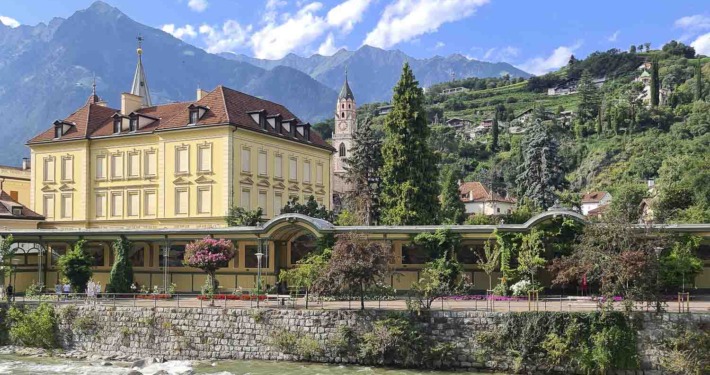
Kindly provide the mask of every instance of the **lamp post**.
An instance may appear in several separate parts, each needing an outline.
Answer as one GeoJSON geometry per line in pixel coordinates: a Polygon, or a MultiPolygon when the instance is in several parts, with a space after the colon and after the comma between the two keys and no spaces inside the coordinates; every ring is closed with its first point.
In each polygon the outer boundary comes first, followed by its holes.
{"type": "Polygon", "coordinates": [[[258,263],[257,274],[257,294],[256,299],[257,297],[257,308],[259,308],[260,300],[261,279],[261,264],[262,258],[264,254],[260,252],[259,252],[255,254],[257,258],[258,263]]]}
{"type": "Polygon", "coordinates": [[[11,295],[13,301],[15,300],[15,296],[17,292],[16,278],[17,272],[17,266],[19,263],[19,259],[15,257],[11,260],[12,267],[13,279],[12,285],[13,287],[12,293],[12,297],[11,295]]]}

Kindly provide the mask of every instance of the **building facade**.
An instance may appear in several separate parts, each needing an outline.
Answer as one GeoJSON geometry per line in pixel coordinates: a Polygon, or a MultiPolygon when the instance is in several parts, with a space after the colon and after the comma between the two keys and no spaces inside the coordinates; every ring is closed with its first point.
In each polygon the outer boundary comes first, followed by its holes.
{"type": "Polygon", "coordinates": [[[262,207],[265,219],[275,217],[291,197],[304,201],[313,195],[317,202],[329,208],[332,191],[330,163],[333,148],[284,106],[221,86],[210,92],[199,90],[194,101],[152,106],[141,58],[143,50],[139,48],[137,66],[131,92],[122,94],[120,110],[111,108],[96,95],[95,89],[83,107],[30,140],[31,166],[30,208],[46,217],[43,228],[187,228],[223,226],[230,207],[239,206],[249,210],[262,207]]]}
{"type": "Polygon", "coordinates": [[[464,203],[466,215],[503,215],[511,213],[515,209],[516,199],[509,196],[504,197],[492,191],[490,191],[480,182],[475,181],[471,182],[462,182],[459,187],[461,201],[464,203]]]}
{"type": "Polygon", "coordinates": [[[333,179],[333,190],[336,200],[341,197],[351,189],[345,178],[348,155],[352,147],[354,135],[357,129],[357,118],[355,98],[348,82],[347,74],[346,73],[345,81],[340,91],[336,105],[335,118],[335,127],[333,135],[333,145],[335,152],[332,157],[333,179]]]}
{"type": "Polygon", "coordinates": [[[31,173],[28,159],[23,159],[22,167],[6,166],[0,166],[0,190],[4,191],[15,201],[25,206],[30,207],[30,199],[31,173]]]}

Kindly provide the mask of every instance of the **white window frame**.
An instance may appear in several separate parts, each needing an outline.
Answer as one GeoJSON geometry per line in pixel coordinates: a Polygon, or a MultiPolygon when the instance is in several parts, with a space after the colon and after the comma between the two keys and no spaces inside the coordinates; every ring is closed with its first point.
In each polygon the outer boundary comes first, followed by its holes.
{"type": "Polygon", "coordinates": [[[142,177],[141,176],[141,167],[140,152],[129,152],[127,155],[127,177],[133,179],[142,177]],[[136,165],[135,164],[137,174],[133,175],[131,173],[134,166],[134,164],[132,160],[135,156],[137,158],[136,165]]]}
{"type": "Polygon", "coordinates": [[[55,195],[53,194],[47,194],[43,195],[43,216],[47,219],[54,219],[55,215],[55,195]]]}
{"type": "Polygon", "coordinates": [[[257,168],[258,175],[263,176],[267,176],[268,174],[268,155],[266,151],[261,149],[258,153],[257,168]]]}
{"type": "Polygon", "coordinates": [[[127,192],[126,197],[126,217],[136,218],[140,216],[141,206],[140,195],[140,191],[136,190],[132,190],[127,192]],[[138,201],[136,213],[131,208],[131,197],[137,197],[138,201]]]}
{"type": "Polygon", "coordinates": [[[318,162],[316,165],[316,184],[319,185],[323,185],[324,166],[323,163],[318,162]]]}
{"type": "Polygon", "coordinates": [[[108,159],[106,154],[96,155],[95,168],[95,176],[96,180],[100,180],[102,181],[107,179],[107,175],[108,167],[107,161],[108,159]],[[101,172],[101,174],[98,173],[101,172]]]}
{"type": "Polygon", "coordinates": [[[124,154],[122,152],[111,154],[110,163],[110,174],[112,180],[120,180],[124,179],[124,154]],[[120,160],[120,163],[115,163],[114,160],[120,160]],[[117,164],[121,164],[118,167],[117,164]],[[118,171],[121,174],[117,174],[118,171]]]}
{"type": "Polygon", "coordinates": [[[175,146],[175,175],[189,175],[190,167],[190,153],[188,144],[181,146],[175,146]],[[180,162],[180,156],[181,152],[186,152],[186,161],[185,170],[181,169],[182,165],[180,162]]]}
{"type": "Polygon", "coordinates": [[[60,219],[72,219],[73,215],[73,194],[69,193],[64,193],[60,195],[60,219]],[[68,200],[70,204],[67,204],[67,200],[68,200]]]}
{"type": "Polygon", "coordinates": [[[197,169],[198,173],[209,173],[213,171],[213,160],[212,143],[206,144],[198,145],[197,150],[197,169]],[[208,157],[209,165],[206,166],[202,165],[202,153],[207,151],[208,157]]]}
{"type": "Polygon", "coordinates": [[[274,192],[274,202],[273,200],[274,209],[273,207],[274,216],[280,215],[282,210],[284,206],[283,201],[283,193],[279,192],[274,192]]]}
{"type": "Polygon", "coordinates": [[[51,156],[43,158],[43,182],[51,183],[55,182],[55,177],[56,172],[55,167],[55,158],[51,156]]]}
{"type": "Polygon", "coordinates": [[[240,153],[241,169],[242,173],[249,174],[251,174],[251,148],[247,147],[242,147],[240,153]]]}
{"type": "Polygon", "coordinates": [[[259,190],[257,194],[257,206],[261,208],[262,210],[262,217],[266,216],[268,208],[268,192],[265,190],[259,190]],[[263,197],[263,201],[262,203],[262,199],[263,197]]]}
{"type": "Polygon", "coordinates": [[[197,213],[201,215],[210,215],[212,212],[212,205],[213,201],[212,196],[212,190],[211,186],[197,186],[197,213]],[[208,192],[209,196],[209,202],[207,202],[207,210],[202,210],[204,202],[202,200],[202,192],[208,192]]]}
{"type": "Polygon", "coordinates": [[[125,202],[123,198],[123,192],[111,192],[110,197],[110,201],[109,205],[110,207],[110,216],[113,218],[123,218],[125,209],[125,202]],[[115,197],[120,197],[120,207],[117,207],[121,210],[119,211],[116,210],[117,206],[116,204],[115,197]]]}
{"type": "Polygon", "coordinates": [[[146,217],[155,217],[157,214],[157,190],[145,190],[143,194],[143,215],[146,217]],[[150,214],[149,209],[151,202],[152,200],[154,211],[150,214]],[[148,197],[152,195],[152,199],[148,197]]]}
{"type": "Polygon", "coordinates": [[[157,150],[146,150],[144,153],[144,176],[147,178],[152,177],[156,177],[158,168],[157,165],[157,150]],[[151,173],[151,165],[153,163],[154,172],[156,173],[151,173]],[[154,159],[152,163],[151,162],[151,154],[154,159]]]}
{"type": "Polygon", "coordinates": [[[244,208],[246,210],[251,210],[251,189],[249,188],[243,188],[241,189],[240,200],[240,207],[244,208]],[[247,194],[248,199],[244,199],[245,194],[247,194]]]}
{"type": "Polygon", "coordinates": [[[311,167],[312,165],[310,160],[304,160],[303,167],[303,182],[306,183],[311,183],[311,174],[312,172],[311,167]]]}
{"type": "Polygon", "coordinates": [[[61,182],[73,182],[74,170],[73,155],[61,156],[61,182]],[[71,168],[71,171],[67,170],[71,168]],[[69,166],[69,168],[66,167],[69,166]]]}
{"type": "Polygon", "coordinates": [[[289,157],[289,181],[298,181],[298,158],[296,157],[289,157]]]}
{"type": "Polygon", "coordinates": [[[280,154],[276,154],[274,157],[274,178],[279,179],[283,179],[283,156],[280,154]]]}
{"type": "Polygon", "coordinates": [[[107,195],[104,193],[97,193],[95,197],[94,203],[95,205],[95,217],[98,218],[105,218],[107,213],[106,211],[107,201],[107,195]],[[101,199],[104,202],[100,202],[101,199]]]}
{"type": "Polygon", "coordinates": [[[175,201],[174,212],[175,216],[188,216],[189,214],[190,200],[189,187],[176,187],[175,190],[175,201]],[[183,207],[181,206],[179,197],[179,193],[183,193],[187,194],[186,207],[184,207],[184,212],[182,212],[183,207]]]}

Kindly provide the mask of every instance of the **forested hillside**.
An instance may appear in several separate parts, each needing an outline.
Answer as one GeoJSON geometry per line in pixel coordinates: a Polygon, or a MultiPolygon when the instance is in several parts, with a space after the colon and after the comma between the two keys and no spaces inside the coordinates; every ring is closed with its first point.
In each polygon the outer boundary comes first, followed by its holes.
{"type": "MultiPolygon", "coordinates": [[[[633,222],[641,217],[640,203],[645,198],[652,204],[653,220],[659,222],[710,222],[710,104],[706,101],[710,92],[710,58],[696,56],[692,47],[671,41],[659,51],[633,47],[627,52],[613,50],[595,53],[580,61],[572,57],[568,65],[559,71],[526,80],[518,78],[470,78],[432,86],[426,89],[426,111],[431,130],[429,143],[439,156],[439,167],[450,165],[461,171],[466,180],[479,180],[502,194],[511,194],[521,198],[521,204],[539,205],[541,201],[537,199],[525,180],[525,172],[533,168],[543,168],[539,172],[553,186],[547,186],[563,204],[578,205],[580,193],[592,190],[608,190],[613,196],[613,207],[623,207],[633,222]],[[554,149],[554,155],[547,155],[558,162],[541,167],[534,154],[535,141],[551,143],[539,149],[547,151],[554,149]],[[480,135],[472,132],[482,119],[495,119],[493,127],[480,135]],[[472,124],[457,130],[446,124],[446,120],[454,118],[469,120],[472,124]],[[573,93],[566,95],[548,95],[547,90],[556,87],[574,87],[573,93]],[[463,86],[464,92],[445,95],[443,90],[463,86]],[[540,122],[545,126],[534,129],[535,122],[540,122]],[[554,174],[563,176],[556,183],[554,174]],[[511,135],[511,126],[518,130],[511,135]],[[528,116],[518,117],[527,111],[528,116]]],[[[387,103],[376,103],[359,108],[359,121],[369,118],[376,132],[386,117],[376,115],[376,108],[387,103]]],[[[327,134],[330,123],[317,124],[317,129],[327,134]]]]}

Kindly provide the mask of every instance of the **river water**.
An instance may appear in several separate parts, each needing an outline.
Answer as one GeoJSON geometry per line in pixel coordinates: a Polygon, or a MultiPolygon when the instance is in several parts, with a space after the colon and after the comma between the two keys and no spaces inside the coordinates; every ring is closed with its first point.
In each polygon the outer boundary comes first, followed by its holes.
{"type": "MultiPolygon", "coordinates": [[[[185,374],[248,375],[341,375],[349,374],[368,375],[441,375],[453,373],[440,371],[408,370],[390,369],[360,366],[346,366],[284,362],[258,361],[221,361],[217,362],[193,361],[169,361],[164,363],[154,364],[137,370],[146,375],[154,374],[162,370],[174,375],[185,374]]],[[[129,373],[132,369],[118,365],[102,366],[98,362],[73,360],[54,358],[33,358],[2,355],[0,359],[0,374],[16,374],[25,375],[48,374],[124,375],[129,373]]]]}

